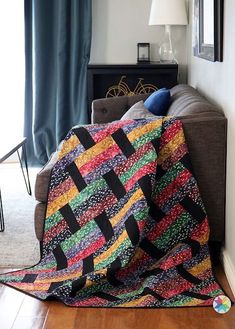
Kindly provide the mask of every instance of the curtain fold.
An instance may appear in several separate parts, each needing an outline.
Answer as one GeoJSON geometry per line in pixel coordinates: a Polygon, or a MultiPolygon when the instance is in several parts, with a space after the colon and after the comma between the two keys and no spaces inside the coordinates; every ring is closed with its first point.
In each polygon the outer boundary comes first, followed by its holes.
{"type": "Polygon", "coordinates": [[[59,143],[65,136],[71,127],[77,124],[83,124],[88,123],[87,100],[87,66],[90,54],[91,38],[91,0],[25,0],[25,43],[26,65],[25,104],[25,124],[24,133],[28,140],[27,147],[29,161],[30,165],[46,163],[50,155],[56,148],[59,143]]]}

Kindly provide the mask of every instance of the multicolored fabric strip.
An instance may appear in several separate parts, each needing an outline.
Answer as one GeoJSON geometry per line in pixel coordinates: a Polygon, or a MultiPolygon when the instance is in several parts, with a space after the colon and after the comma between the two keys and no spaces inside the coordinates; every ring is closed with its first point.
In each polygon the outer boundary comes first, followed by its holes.
{"type": "Polygon", "coordinates": [[[213,277],[208,247],[209,230],[207,217],[191,167],[186,146],[181,121],[171,118],[119,121],[108,124],[80,126],[73,128],[66,137],[59,153],[59,158],[53,169],[49,189],[41,261],[31,268],[1,275],[0,281],[4,283],[43,300],[49,297],[56,297],[68,305],[80,307],[171,307],[212,305],[215,297],[223,293],[213,277]]]}

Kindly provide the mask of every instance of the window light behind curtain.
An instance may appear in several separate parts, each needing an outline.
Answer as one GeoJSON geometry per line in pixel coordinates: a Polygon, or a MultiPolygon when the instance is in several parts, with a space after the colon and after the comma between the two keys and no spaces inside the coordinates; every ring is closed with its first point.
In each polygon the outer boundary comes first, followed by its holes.
{"type": "Polygon", "coordinates": [[[6,141],[8,138],[13,139],[23,135],[24,100],[24,80],[25,76],[24,55],[24,0],[8,0],[6,1],[0,0],[0,42],[1,46],[0,57],[0,132],[1,142],[6,141]]]}

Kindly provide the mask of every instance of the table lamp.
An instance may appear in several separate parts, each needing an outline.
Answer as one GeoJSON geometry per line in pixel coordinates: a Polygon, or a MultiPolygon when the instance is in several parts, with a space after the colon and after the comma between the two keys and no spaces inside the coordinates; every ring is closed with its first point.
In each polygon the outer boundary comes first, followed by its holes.
{"type": "Polygon", "coordinates": [[[187,15],[186,11],[185,0],[152,0],[151,10],[150,15],[149,21],[149,25],[165,25],[165,33],[163,42],[160,47],[159,52],[161,62],[165,62],[170,63],[177,62],[174,55],[174,51],[172,47],[171,32],[171,25],[187,25],[188,23],[187,15]]]}

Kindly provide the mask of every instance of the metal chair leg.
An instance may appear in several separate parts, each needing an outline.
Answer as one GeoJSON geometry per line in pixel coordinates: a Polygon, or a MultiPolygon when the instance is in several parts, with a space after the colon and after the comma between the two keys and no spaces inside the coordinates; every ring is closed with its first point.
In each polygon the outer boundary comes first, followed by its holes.
{"type": "Polygon", "coordinates": [[[2,201],[1,192],[1,188],[0,191],[0,232],[3,232],[5,230],[4,217],[3,210],[2,201]]]}
{"type": "Polygon", "coordinates": [[[20,164],[23,175],[23,176],[25,183],[27,191],[29,195],[32,195],[31,187],[30,182],[28,170],[27,159],[26,151],[25,146],[25,145],[24,143],[22,146],[23,159],[24,159],[26,175],[25,174],[23,166],[22,160],[19,154],[19,152],[17,149],[17,153],[19,160],[20,164]]]}

